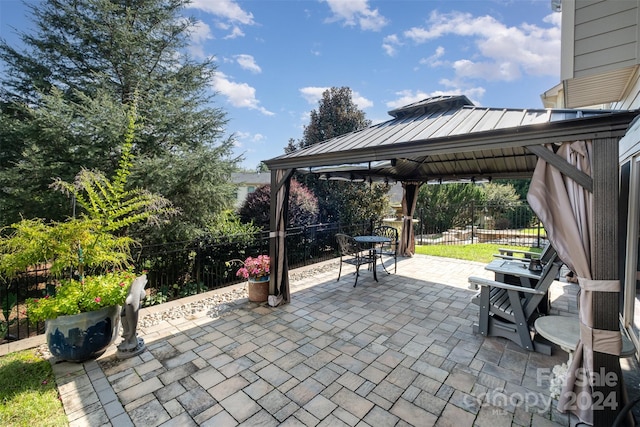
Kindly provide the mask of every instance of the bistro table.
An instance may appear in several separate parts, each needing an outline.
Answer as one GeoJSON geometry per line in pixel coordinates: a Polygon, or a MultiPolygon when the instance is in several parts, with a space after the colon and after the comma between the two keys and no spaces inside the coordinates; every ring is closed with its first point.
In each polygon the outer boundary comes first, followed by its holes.
{"type": "MultiPolygon", "coordinates": [[[[535,326],[536,332],[546,339],[559,346],[568,353],[569,357],[568,365],[571,365],[572,358],[580,337],[580,326],[578,317],[570,316],[551,315],[539,317],[535,322],[535,326]]],[[[620,356],[626,358],[634,355],[636,351],[633,343],[622,331],[622,348],[620,356]]]]}
{"type": "Polygon", "coordinates": [[[370,245],[370,255],[373,260],[373,276],[375,281],[378,281],[377,277],[376,268],[377,257],[376,252],[376,245],[383,243],[388,243],[392,241],[389,237],[373,235],[365,235],[361,236],[354,236],[354,240],[358,243],[370,245]]]}
{"type": "MultiPolygon", "coordinates": [[[[528,262],[497,259],[488,264],[484,269],[495,272],[495,280],[499,282],[531,288],[534,287],[541,276],[541,271],[533,271],[528,268],[528,262]]],[[[545,314],[549,313],[550,303],[547,296],[540,304],[539,309],[545,314]]]]}

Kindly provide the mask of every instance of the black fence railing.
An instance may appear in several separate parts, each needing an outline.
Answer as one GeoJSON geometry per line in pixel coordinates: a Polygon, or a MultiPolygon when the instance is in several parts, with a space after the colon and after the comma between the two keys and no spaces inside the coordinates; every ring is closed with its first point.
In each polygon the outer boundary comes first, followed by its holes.
{"type": "MultiPolygon", "coordinates": [[[[152,305],[226,286],[243,281],[235,275],[239,265],[230,261],[269,253],[269,232],[265,231],[253,234],[212,237],[188,242],[176,242],[168,244],[143,246],[133,253],[137,269],[146,271],[148,278],[147,288],[150,294],[145,301],[145,305],[152,305]]],[[[44,324],[33,325],[28,322],[25,304],[26,298],[39,298],[52,291],[53,281],[46,269],[30,271],[6,283],[0,283],[0,344],[3,336],[10,341],[44,333],[44,324]]],[[[337,256],[335,244],[335,233],[342,232],[355,235],[370,233],[372,224],[341,225],[334,223],[289,228],[287,232],[287,249],[289,268],[295,268],[331,259],[337,256]]]]}
{"type": "Polygon", "coordinates": [[[470,203],[462,205],[453,205],[428,209],[418,209],[415,216],[417,220],[415,223],[416,245],[448,244],[490,243],[541,247],[546,236],[545,230],[536,215],[526,202],[519,202],[508,206],[500,205],[470,203]]]}
{"type": "MultiPolygon", "coordinates": [[[[230,260],[241,260],[269,252],[269,233],[265,231],[253,234],[212,237],[193,241],[141,247],[133,253],[137,269],[147,271],[149,295],[144,304],[151,305],[223,287],[243,281],[235,275],[239,264],[227,265],[230,260]]],[[[415,225],[416,243],[420,245],[435,244],[458,244],[486,242],[527,246],[542,246],[541,240],[546,237],[538,221],[526,203],[506,210],[498,207],[471,204],[433,211],[418,210],[415,225]]],[[[43,297],[53,282],[46,269],[29,271],[6,283],[0,283],[0,336],[13,340],[25,338],[43,332],[44,324],[32,325],[26,320],[25,299],[43,297]]],[[[370,234],[374,224],[370,222],[350,225],[331,223],[288,228],[286,242],[289,267],[295,268],[328,260],[337,257],[335,234],[339,232],[351,235],[370,234]]],[[[402,220],[384,219],[383,223],[401,228],[402,220]]]]}

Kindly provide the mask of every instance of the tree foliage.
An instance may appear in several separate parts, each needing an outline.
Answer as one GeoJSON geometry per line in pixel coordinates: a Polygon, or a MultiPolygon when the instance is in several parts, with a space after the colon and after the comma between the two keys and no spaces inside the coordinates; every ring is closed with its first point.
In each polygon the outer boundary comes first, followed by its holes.
{"type": "Polygon", "coordinates": [[[141,188],[129,189],[127,184],[133,157],[131,150],[136,128],[135,102],[130,108],[127,127],[118,168],[110,180],[101,171],[82,169],[73,182],[57,180],[50,186],[70,196],[82,207],[78,215],[63,221],[46,221],[42,219],[24,219],[0,230],[0,277],[9,278],[37,264],[48,265],[51,274],[59,276],[66,272],[77,271],[82,278],[86,268],[103,269],[128,266],[130,262],[130,246],[135,242],[126,232],[131,225],[145,221],[158,224],[163,218],[177,213],[168,200],[141,188]]]}
{"type": "Polygon", "coordinates": [[[371,121],[366,119],[364,112],[358,109],[352,100],[352,92],[350,88],[346,87],[333,87],[323,92],[322,98],[319,102],[318,109],[310,111],[310,123],[304,129],[303,138],[300,142],[300,149],[353,131],[363,129],[371,125],[371,121]]]}
{"type": "MultiPolygon", "coordinates": [[[[506,229],[516,225],[523,226],[523,224],[514,224],[514,214],[520,205],[519,200],[519,196],[513,186],[509,184],[488,183],[483,186],[487,208],[488,222],[487,227],[498,229],[506,229]]],[[[526,220],[530,220],[529,216],[526,220]]]]}
{"type": "MultiPolygon", "coordinates": [[[[308,225],[316,223],[318,212],[318,203],[316,197],[306,188],[292,178],[291,183],[288,207],[288,226],[297,226],[308,225]]],[[[239,215],[242,221],[246,223],[250,222],[259,227],[268,229],[270,222],[270,198],[271,192],[270,185],[264,185],[259,187],[253,192],[249,194],[239,209],[239,215]]]]}
{"type": "Polygon", "coordinates": [[[126,110],[138,93],[138,110],[144,126],[136,134],[132,148],[137,160],[130,180],[143,187],[154,177],[153,190],[166,195],[185,214],[170,229],[174,235],[192,235],[202,231],[203,225],[231,200],[230,174],[240,159],[232,157],[233,140],[224,136],[227,121],[225,113],[213,104],[214,96],[209,84],[216,70],[211,58],[196,62],[186,50],[195,19],[182,16],[189,0],[132,0],[125,2],[106,0],[46,0],[29,7],[36,29],[33,34],[19,33],[25,49],[19,50],[0,39],[0,60],[4,63],[0,95],[0,198],[6,201],[0,209],[0,224],[7,224],[24,217],[45,216],[59,221],[71,212],[68,202],[58,194],[48,194],[44,191],[55,177],[68,182],[81,167],[100,170],[108,174],[117,169],[121,146],[119,138],[126,126],[126,110]],[[213,197],[210,204],[199,198],[195,207],[180,191],[180,187],[188,183],[188,196],[213,197]]]}
{"type": "Polygon", "coordinates": [[[473,221],[476,225],[480,223],[483,227],[502,229],[510,227],[521,227],[528,226],[532,218],[531,210],[525,206],[523,210],[515,189],[511,184],[489,183],[480,185],[459,183],[455,184],[423,185],[420,189],[416,206],[417,214],[427,223],[423,225],[437,232],[442,232],[449,229],[469,224],[473,221]]]}
{"type": "Polygon", "coordinates": [[[492,181],[492,183],[505,185],[509,185],[513,187],[520,200],[525,200],[529,189],[530,183],[530,179],[500,179],[492,181]]]}
{"type": "Polygon", "coordinates": [[[422,224],[429,229],[437,232],[441,232],[470,223],[471,213],[472,206],[474,202],[482,202],[484,199],[484,193],[481,187],[472,184],[457,183],[453,184],[421,185],[416,206],[416,212],[426,223],[422,224]]]}

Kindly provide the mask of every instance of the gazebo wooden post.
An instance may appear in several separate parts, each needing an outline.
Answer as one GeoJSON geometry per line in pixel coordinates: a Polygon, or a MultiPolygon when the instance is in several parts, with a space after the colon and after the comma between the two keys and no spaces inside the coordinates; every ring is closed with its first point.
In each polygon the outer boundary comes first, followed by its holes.
{"type": "MultiPolygon", "coordinates": [[[[593,139],[592,175],[593,179],[593,215],[592,270],[594,280],[619,280],[620,276],[617,256],[618,252],[618,188],[619,138],[593,139]]],[[[594,405],[599,406],[593,408],[594,426],[608,426],[612,424],[624,404],[622,400],[623,392],[623,379],[619,360],[619,356],[593,351],[594,385],[592,392],[594,405]]],[[[619,332],[619,294],[612,292],[595,292],[593,300],[594,328],[619,332]]]]}
{"type": "Polygon", "coordinates": [[[270,265],[270,277],[269,294],[282,296],[282,301],[286,303],[290,301],[290,295],[286,243],[286,228],[288,221],[288,205],[290,182],[295,169],[272,169],[271,174],[270,199],[270,224],[269,243],[270,265]]]}

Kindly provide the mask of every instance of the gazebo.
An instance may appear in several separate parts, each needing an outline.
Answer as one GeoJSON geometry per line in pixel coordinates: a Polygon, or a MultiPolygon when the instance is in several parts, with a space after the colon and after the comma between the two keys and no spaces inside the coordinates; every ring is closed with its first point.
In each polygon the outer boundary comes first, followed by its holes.
{"type": "MultiPolygon", "coordinates": [[[[578,362],[591,374],[621,376],[618,347],[620,339],[619,318],[619,265],[617,257],[611,255],[618,253],[618,143],[639,111],[568,109],[522,109],[477,107],[466,96],[439,96],[421,101],[389,112],[391,120],[265,161],[271,171],[270,251],[271,265],[270,294],[281,296],[285,303],[290,300],[286,246],[287,203],[291,176],[296,172],[321,174],[323,178],[373,182],[382,180],[401,182],[404,188],[403,207],[404,218],[400,249],[406,256],[413,253],[413,217],[418,188],[424,183],[476,182],[502,178],[534,178],[529,199],[549,233],[549,237],[565,263],[575,268],[584,280],[580,311],[582,326],[578,362]],[[568,235],[552,231],[560,216],[574,219],[576,233],[568,235]],[[582,238],[584,253],[577,255],[564,241],[575,234],[582,238]],[[582,213],[573,200],[583,201],[586,211],[582,213]],[[534,206],[542,194],[544,206],[534,206]],[[576,198],[576,185],[584,192],[576,198]],[[559,199],[555,191],[565,192],[559,199]],[[561,205],[566,198],[570,206],[561,205]]],[[[589,393],[609,397],[614,404],[594,409],[591,403],[585,408],[566,407],[585,421],[600,425],[610,425],[621,407],[623,391],[622,383],[596,380],[589,393]]]]}

